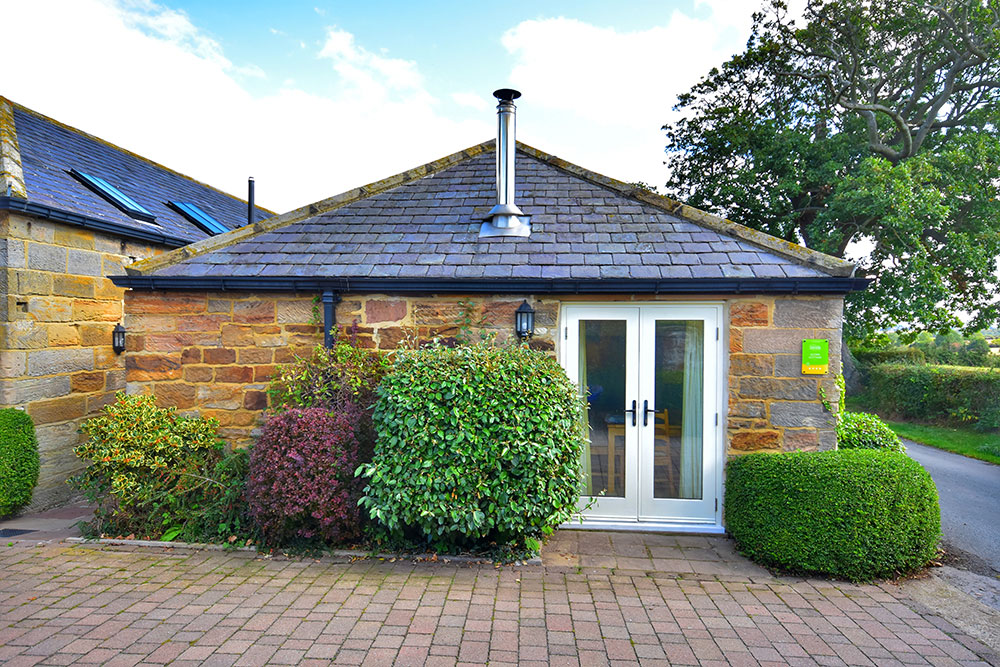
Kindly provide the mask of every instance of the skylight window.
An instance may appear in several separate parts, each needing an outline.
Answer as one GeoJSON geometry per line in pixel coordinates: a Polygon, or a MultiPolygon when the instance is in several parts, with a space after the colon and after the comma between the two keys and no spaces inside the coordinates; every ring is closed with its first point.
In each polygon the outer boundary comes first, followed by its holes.
{"type": "Polygon", "coordinates": [[[170,207],[180,213],[187,219],[206,232],[213,235],[229,232],[230,229],[206,213],[199,207],[192,203],[171,201],[167,202],[170,207]]]}
{"type": "Polygon", "coordinates": [[[155,216],[130,197],[102,178],[71,169],[70,174],[79,180],[86,186],[101,196],[116,207],[132,217],[142,221],[151,222],[155,221],[155,216]]]}

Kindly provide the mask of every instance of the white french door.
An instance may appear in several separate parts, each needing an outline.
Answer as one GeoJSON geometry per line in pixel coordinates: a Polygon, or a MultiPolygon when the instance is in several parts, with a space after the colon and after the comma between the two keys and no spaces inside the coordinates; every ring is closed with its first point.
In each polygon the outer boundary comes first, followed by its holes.
{"type": "Polygon", "coordinates": [[[586,418],[591,441],[583,456],[584,481],[580,499],[588,521],[684,527],[719,526],[722,454],[719,421],[721,409],[721,344],[719,340],[722,306],[717,304],[569,305],[563,309],[563,365],[587,401],[586,418]]]}

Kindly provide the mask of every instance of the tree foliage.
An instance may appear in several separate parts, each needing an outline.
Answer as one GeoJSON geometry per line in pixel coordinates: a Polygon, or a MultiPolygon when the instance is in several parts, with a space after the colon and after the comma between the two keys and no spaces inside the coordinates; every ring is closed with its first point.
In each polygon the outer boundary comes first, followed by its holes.
{"type": "Polygon", "coordinates": [[[969,313],[968,330],[980,329],[998,320],[996,260],[1000,253],[1000,0],[871,0],[808,0],[802,17],[792,18],[783,0],[769,0],[756,16],[746,50],[711,71],[677,102],[678,120],[665,126],[670,177],[666,194],[787,240],[858,262],[859,272],[875,279],[869,290],[848,297],[847,332],[858,339],[880,328],[901,324],[912,330],[945,330],[958,324],[957,311],[969,313]]]}

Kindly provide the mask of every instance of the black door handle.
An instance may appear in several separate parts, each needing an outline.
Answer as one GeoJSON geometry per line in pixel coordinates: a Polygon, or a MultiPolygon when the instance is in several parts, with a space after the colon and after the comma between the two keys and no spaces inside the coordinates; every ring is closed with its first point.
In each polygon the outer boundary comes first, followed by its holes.
{"type": "Polygon", "coordinates": [[[655,409],[650,409],[648,406],[648,400],[644,400],[643,426],[648,426],[648,415],[651,413],[655,414],[655,409]]]}
{"type": "Polygon", "coordinates": [[[631,414],[632,418],[632,426],[636,426],[637,418],[636,412],[637,404],[637,400],[632,400],[632,409],[626,409],[625,412],[627,414],[631,414]]]}

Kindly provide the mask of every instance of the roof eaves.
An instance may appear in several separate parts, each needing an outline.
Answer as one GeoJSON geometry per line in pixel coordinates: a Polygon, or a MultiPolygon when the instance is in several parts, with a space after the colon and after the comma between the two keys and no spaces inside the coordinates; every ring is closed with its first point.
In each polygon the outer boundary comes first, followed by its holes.
{"type": "MultiPolygon", "coordinates": [[[[11,107],[15,107],[24,112],[32,115],[60,128],[84,137],[95,142],[102,144],[114,150],[146,163],[158,169],[184,179],[199,186],[216,192],[236,201],[246,204],[247,200],[234,195],[163,165],[155,161],[96,136],[52,118],[32,109],[0,97],[0,101],[6,101],[11,107]]],[[[276,212],[255,204],[256,209],[272,215],[276,212]]]]}
{"type": "Polygon", "coordinates": [[[187,259],[224,248],[249,239],[257,235],[340,208],[363,199],[439,172],[487,151],[493,147],[495,140],[490,140],[431,162],[372,183],[336,195],[280,215],[215,236],[204,239],[167,253],[134,263],[125,268],[128,275],[145,275],[179,263],[187,259]]]}
{"type": "Polygon", "coordinates": [[[25,184],[14,118],[12,103],[4,97],[0,97],[0,196],[7,196],[27,199],[27,190],[25,184]]]}
{"type": "Polygon", "coordinates": [[[594,172],[517,141],[517,149],[538,160],[574,175],[666,211],[671,214],[712,230],[736,237],[802,265],[814,268],[834,276],[854,276],[856,264],[781,239],[655,193],[594,172]]]}
{"type": "Polygon", "coordinates": [[[140,290],[266,291],[311,292],[330,290],[340,293],[367,294],[608,294],[684,294],[695,295],[752,294],[841,294],[866,289],[870,279],[846,277],[768,278],[607,279],[501,279],[369,278],[317,278],[286,276],[261,277],[185,276],[160,276],[154,275],[117,275],[109,277],[117,286],[140,290]]]}
{"type": "Polygon", "coordinates": [[[125,238],[154,243],[172,248],[181,247],[192,242],[191,239],[185,239],[99,219],[20,198],[0,196],[0,211],[11,211],[35,217],[73,225],[106,233],[125,238]]]}

